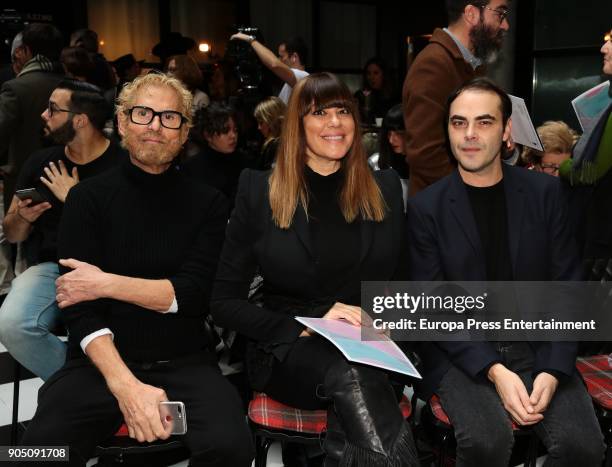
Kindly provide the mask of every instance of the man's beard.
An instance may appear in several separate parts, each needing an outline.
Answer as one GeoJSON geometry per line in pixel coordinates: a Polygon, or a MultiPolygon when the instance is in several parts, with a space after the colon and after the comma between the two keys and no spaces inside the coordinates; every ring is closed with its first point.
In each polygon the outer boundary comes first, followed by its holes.
{"type": "Polygon", "coordinates": [[[469,31],[469,36],[474,49],[474,55],[485,63],[491,63],[495,61],[503,44],[503,40],[506,32],[500,28],[495,32],[492,27],[485,24],[481,16],[481,18],[478,24],[469,31]]]}
{"type": "MultiPolygon", "coordinates": [[[[157,144],[143,143],[140,139],[148,135],[136,135],[128,130],[123,136],[121,144],[129,152],[130,156],[145,166],[162,166],[171,163],[179,153],[182,146],[179,140],[157,144]]],[[[155,138],[160,138],[160,135],[155,135],[155,138]]]]}
{"type": "Polygon", "coordinates": [[[73,126],[72,117],[62,125],[54,130],[51,130],[46,124],[45,127],[47,131],[46,138],[50,139],[57,144],[61,145],[65,145],[69,143],[73,140],[76,135],[76,131],[73,126]]]}

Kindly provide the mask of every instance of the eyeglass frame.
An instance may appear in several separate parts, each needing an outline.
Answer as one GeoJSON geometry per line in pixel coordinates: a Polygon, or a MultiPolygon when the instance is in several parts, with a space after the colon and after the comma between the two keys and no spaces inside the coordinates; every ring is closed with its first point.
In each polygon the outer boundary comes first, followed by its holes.
{"type": "Polygon", "coordinates": [[[500,9],[495,9],[491,8],[487,5],[481,4],[474,5],[481,9],[486,9],[494,13],[498,16],[499,20],[499,25],[501,25],[505,19],[506,20],[507,20],[510,13],[510,9],[506,9],[502,11],[498,10],[500,9]]]}
{"type": "Polygon", "coordinates": [[[68,109],[63,109],[57,106],[56,104],[49,101],[47,107],[47,111],[49,115],[49,119],[53,117],[54,113],[59,112],[78,114],[82,112],[73,111],[68,109]]]}
{"type": "Polygon", "coordinates": [[[137,105],[125,110],[125,112],[129,117],[131,122],[138,125],[149,125],[152,123],[156,116],[159,117],[160,125],[168,129],[174,130],[178,130],[189,120],[180,112],[171,110],[157,111],[147,106],[141,106],[137,105]],[[163,122],[162,114],[167,113],[178,114],[181,118],[181,122],[179,126],[175,128],[170,127],[166,126],[163,122]],[[143,109],[148,110],[152,112],[152,116],[150,120],[146,123],[141,123],[134,121],[133,114],[134,109],[143,109]]]}
{"type": "Polygon", "coordinates": [[[541,163],[541,162],[536,165],[539,167],[542,172],[549,173],[549,172],[554,173],[558,173],[560,169],[560,164],[550,163],[541,163]]]}

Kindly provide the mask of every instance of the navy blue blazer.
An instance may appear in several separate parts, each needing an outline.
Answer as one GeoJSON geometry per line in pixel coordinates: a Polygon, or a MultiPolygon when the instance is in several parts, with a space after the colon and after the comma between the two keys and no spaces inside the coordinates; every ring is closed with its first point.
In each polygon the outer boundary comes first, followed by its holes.
{"type": "MultiPolygon", "coordinates": [[[[568,225],[566,205],[558,178],[503,164],[503,173],[507,210],[509,247],[514,279],[522,281],[546,281],[581,280],[579,254],[568,225]]],[[[487,279],[484,253],[466,189],[456,169],[453,173],[409,199],[407,209],[409,238],[408,242],[410,278],[414,280],[433,281],[441,280],[483,281],[487,279]]],[[[422,366],[423,381],[419,383],[417,389],[422,397],[429,398],[450,366],[454,365],[473,377],[486,377],[483,370],[501,359],[491,342],[437,342],[418,345],[422,366]]],[[[547,369],[569,375],[574,372],[577,344],[570,342],[531,342],[535,355],[534,374],[547,369]]]]}

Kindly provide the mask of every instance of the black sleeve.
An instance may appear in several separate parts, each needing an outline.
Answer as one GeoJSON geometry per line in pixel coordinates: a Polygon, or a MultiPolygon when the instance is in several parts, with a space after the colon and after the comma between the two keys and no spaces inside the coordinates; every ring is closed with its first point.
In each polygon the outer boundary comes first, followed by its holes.
{"type": "Polygon", "coordinates": [[[406,218],[404,214],[404,208],[401,182],[396,170],[390,169],[380,170],[375,172],[375,176],[383,178],[386,188],[386,192],[385,200],[391,211],[389,214],[393,217],[394,227],[394,236],[393,241],[397,244],[399,249],[396,264],[396,268],[393,274],[392,281],[407,281],[409,278],[409,263],[408,242],[406,226],[406,218]]]}
{"type": "MultiPolygon", "coordinates": [[[[561,183],[557,179],[550,181],[550,186],[547,195],[553,198],[548,203],[547,210],[549,214],[548,224],[549,228],[549,242],[551,262],[551,281],[577,281],[581,279],[582,275],[577,246],[572,234],[568,220],[567,205],[563,196],[561,183]]],[[[535,353],[534,374],[551,370],[570,376],[574,373],[578,346],[577,342],[538,342],[535,353]]],[[[576,299],[570,296],[567,301],[576,299]]]]}
{"type": "MultiPolygon", "coordinates": [[[[103,247],[101,236],[106,229],[98,223],[101,214],[91,193],[83,189],[83,185],[79,184],[71,189],[68,194],[59,227],[58,242],[58,252],[59,258],[67,259],[71,258],[97,265],[102,264],[103,247]]],[[[106,319],[107,305],[102,298],[73,305],[62,310],[61,316],[69,332],[69,339],[73,342],[79,343],[86,336],[98,330],[109,327],[106,319]]],[[[65,274],[71,270],[60,265],[60,273],[65,274]]]]}
{"type": "Polygon", "coordinates": [[[168,278],[173,286],[178,307],[178,313],[188,315],[200,315],[207,312],[220,251],[223,243],[224,234],[227,223],[229,205],[226,198],[219,192],[214,189],[214,195],[210,196],[207,211],[198,230],[197,238],[187,258],[182,264],[178,273],[168,278]]]}
{"type": "MultiPolygon", "coordinates": [[[[420,281],[443,281],[444,277],[442,262],[435,238],[428,221],[413,202],[409,200],[407,206],[408,232],[408,244],[410,260],[410,279],[420,281]]],[[[452,363],[474,378],[482,376],[484,370],[500,360],[498,353],[490,342],[437,342],[434,344],[444,351],[452,363]]]]}
{"type": "MultiPolygon", "coordinates": [[[[305,327],[290,316],[265,309],[249,303],[247,299],[250,285],[258,265],[253,249],[255,230],[253,223],[251,206],[254,202],[248,198],[253,191],[251,185],[253,172],[249,169],[245,169],[240,176],[236,203],[229,222],[216,276],[211,304],[211,313],[217,325],[235,330],[251,339],[272,344],[294,342],[305,327]]],[[[256,188],[265,190],[267,185],[263,184],[256,188]]]]}

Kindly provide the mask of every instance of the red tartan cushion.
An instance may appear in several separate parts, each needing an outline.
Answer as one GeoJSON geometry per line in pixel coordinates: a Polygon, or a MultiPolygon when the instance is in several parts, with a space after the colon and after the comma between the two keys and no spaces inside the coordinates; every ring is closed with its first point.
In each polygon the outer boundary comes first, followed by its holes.
{"type": "MultiPolygon", "coordinates": [[[[452,426],[448,416],[444,410],[441,404],[440,400],[438,396],[434,394],[429,401],[430,407],[435,418],[442,423],[448,426],[448,427],[452,426]]],[[[521,428],[511,419],[512,425],[512,430],[517,430],[521,428]]]]}
{"type": "MultiPolygon", "coordinates": [[[[326,429],[327,415],[326,410],[301,410],[283,404],[272,399],[263,393],[255,393],[249,405],[248,414],[250,420],[257,424],[268,428],[272,428],[304,433],[319,434],[326,429]]],[[[411,406],[409,401],[404,395],[399,404],[404,418],[409,418],[411,414],[411,406]]]]}
{"type": "Polygon", "coordinates": [[[578,357],[576,365],[584,380],[587,386],[588,391],[593,400],[599,405],[605,409],[612,410],[612,368],[608,359],[608,355],[598,355],[587,357],[578,357]]]}

